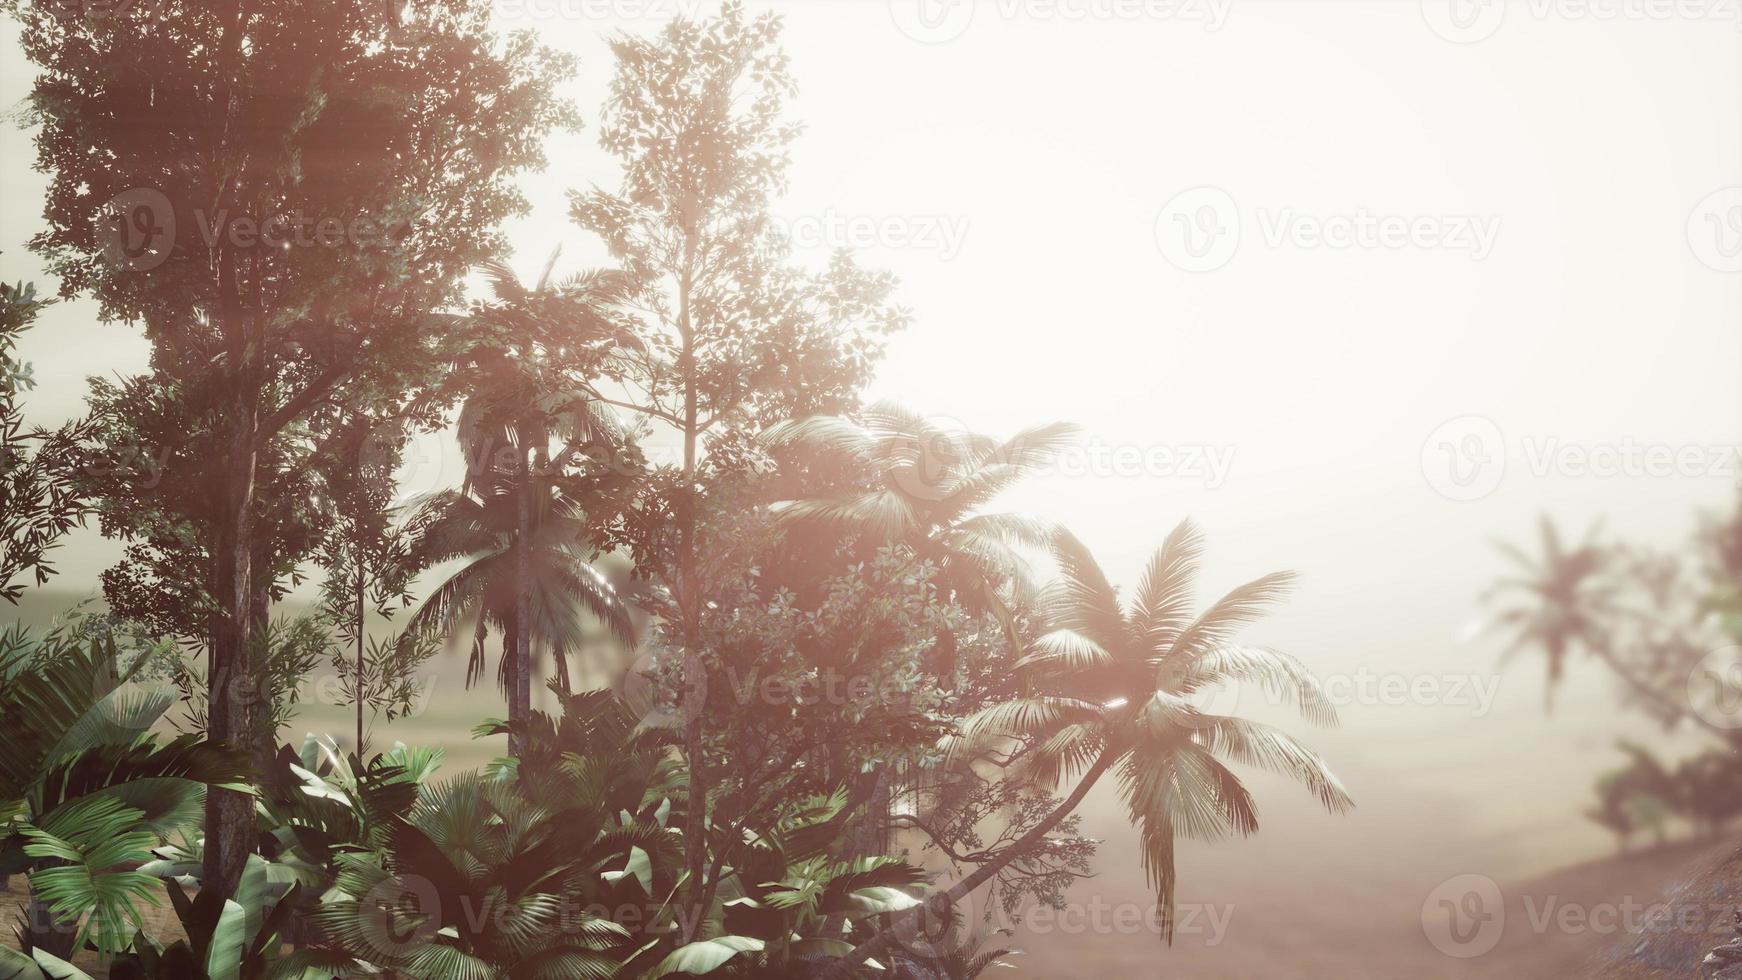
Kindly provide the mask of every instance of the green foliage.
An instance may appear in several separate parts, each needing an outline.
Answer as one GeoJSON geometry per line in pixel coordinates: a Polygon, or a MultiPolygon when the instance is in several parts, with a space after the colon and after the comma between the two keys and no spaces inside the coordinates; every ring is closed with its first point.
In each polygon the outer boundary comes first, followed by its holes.
{"type": "Polygon", "coordinates": [[[4,976],[6,980],[91,980],[89,975],[63,960],[44,950],[37,949],[26,952],[0,945],[0,976],[4,976]]]}
{"type": "MultiPolygon", "coordinates": [[[[303,693],[302,680],[327,657],[331,641],[328,625],[317,616],[275,617],[248,641],[256,650],[253,660],[258,668],[248,676],[231,678],[229,684],[249,703],[262,709],[262,726],[272,734],[289,724],[303,693]]],[[[212,684],[211,668],[185,657],[165,660],[181,696],[182,712],[173,722],[184,731],[206,735],[210,724],[212,684]]]]}
{"type": "Polygon", "coordinates": [[[33,905],[47,914],[30,920],[31,940],[64,953],[91,941],[110,953],[127,947],[140,923],[137,906],[152,899],[152,876],[131,868],[150,859],[152,846],[197,820],[207,785],[242,786],[247,767],[235,756],[188,735],[162,743],[149,731],[174,700],[167,690],[130,684],[150,659],[138,656],[125,671],[113,639],[57,630],[37,639],[15,628],[0,643],[0,728],[15,734],[12,749],[0,757],[0,812],[6,817],[5,836],[0,841],[0,871],[28,875],[33,905]]]}
{"type": "Polygon", "coordinates": [[[18,394],[36,386],[29,366],[13,356],[19,335],[29,328],[42,309],[52,302],[37,299],[33,283],[0,284],[0,543],[0,597],[15,605],[24,586],[14,580],[26,573],[40,587],[55,571],[48,554],[65,534],[83,523],[93,507],[88,487],[79,479],[85,462],[83,451],[94,430],[90,420],[77,420],[53,431],[37,427],[26,430],[18,394]]]}
{"type": "Polygon", "coordinates": [[[773,426],[762,438],[771,445],[801,447],[813,453],[843,455],[868,475],[865,483],[825,497],[792,501],[780,509],[782,520],[799,533],[835,532],[882,545],[904,545],[917,559],[935,564],[940,589],[971,612],[993,615],[1006,630],[1013,650],[1019,645],[1012,605],[1030,600],[1033,588],[1029,565],[1018,548],[1044,548],[1053,529],[1048,523],[1026,515],[985,513],[985,505],[1048,462],[1076,434],[1073,426],[1054,424],[1027,430],[1001,442],[982,435],[945,428],[892,402],[880,402],[858,412],[858,420],[839,417],[814,417],[773,426]]]}
{"type": "Polygon", "coordinates": [[[215,889],[203,889],[191,900],[176,880],[164,882],[187,937],[165,948],[142,933],[135,936],[131,950],[110,962],[110,977],[124,980],[325,980],[357,968],[356,962],[333,951],[301,949],[285,953],[281,947],[294,928],[294,913],[303,906],[301,883],[292,883],[282,869],[256,855],[250,855],[232,898],[221,898],[215,889]]]}
{"type": "Polygon", "coordinates": [[[1627,766],[1604,773],[1595,783],[1596,805],[1584,812],[1588,818],[1613,832],[1621,849],[1625,850],[1635,832],[1650,831],[1660,843],[1665,839],[1667,817],[1678,816],[1706,837],[1715,837],[1742,812],[1742,763],[1733,747],[1710,749],[1668,767],[1647,749],[1625,741],[1618,746],[1630,758],[1627,766]]]}
{"type": "Polygon", "coordinates": [[[28,841],[23,847],[24,854],[43,865],[30,875],[31,888],[39,900],[48,904],[51,915],[64,921],[84,921],[73,943],[80,949],[92,934],[100,949],[119,950],[142,924],[138,910],[140,903],[154,903],[154,878],[142,872],[117,870],[121,865],[145,861],[156,836],[141,827],[144,814],[111,797],[89,796],[58,808],[19,830],[28,841]]]}
{"type": "Polygon", "coordinates": [[[1705,516],[1689,547],[1666,552],[1604,539],[1594,527],[1579,544],[1568,547],[1546,515],[1540,522],[1540,556],[1532,556],[1507,543],[1498,545],[1518,571],[1501,579],[1484,595],[1484,600],[1508,600],[1494,616],[1493,625],[1514,633],[1504,658],[1529,649],[1541,650],[1547,661],[1546,699],[1550,700],[1575,652],[1599,661],[1617,681],[1621,703],[1641,711],[1667,728],[1686,725],[1700,728],[1729,743],[1733,726],[1722,723],[1736,695],[1732,678],[1702,662],[1710,652],[1731,644],[1737,634],[1737,600],[1742,584],[1742,504],[1729,514],[1705,516]],[[1711,689],[1691,684],[1692,676],[1711,689]]]}
{"type": "MultiPolygon", "coordinates": [[[[0,762],[1,865],[30,874],[34,903],[110,957],[111,976],[160,978],[797,976],[820,972],[919,907],[928,876],[883,849],[897,822],[978,877],[1057,901],[1094,852],[1070,813],[1104,772],[1116,772],[1164,907],[1172,903],[1176,835],[1213,839],[1257,829],[1251,796],[1223,760],[1293,776],[1335,811],[1350,800],[1319,757],[1280,731],[1195,710],[1193,694],[1244,681],[1290,693],[1312,721],[1332,714],[1296,661],[1233,643],[1236,631],[1286,590],[1287,576],[1264,577],[1193,615],[1199,540],[1188,524],[1171,535],[1125,604],[1077,540],[1041,521],[988,509],[1070,436],[1062,425],[987,440],[860,397],[889,335],[905,323],[890,280],[838,254],[819,270],[800,267],[772,218],[796,127],[784,114],[794,89],[775,16],[751,17],[733,0],[715,17],[675,21],[653,38],[613,38],[617,67],[599,137],[622,165],[622,187],[573,193],[571,216],[604,241],[619,268],[521,284],[501,261],[500,220],[525,209],[512,178],[542,162],[542,136],[575,120],[556,88],[573,64],[523,35],[495,35],[483,0],[248,5],[244,14],[170,0],[150,16],[80,17],[61,6],[10,2],[39,75],[30,103],[49,192],[37,249],[70,294],[92,295],[105,317],[142,324],[154,350],[147,374],[93,382],[91,421],[57,438],[0,427],[12,541],[0,579],[52,570],[41,556],[95,498],[104,534],[128,545],[102,582],[113,614],[184,648],[131,650],[113,628],[42,643],[0,636],[0,726],[23,735],[0,762]],[[416,695],[415,672],[445,638],[472,630],[468,685],[483,677],[494,632],[510,717],[478,733],[509,736],[511,757],[436,783],[439,754],[399,747],[366,759],[362,709],[402,715],[416,695]],[[637,610],[654,620],[652,681],[683,716],[659,720],[610,691],[573,692],[567,658],[605,643],[636,645],[630,599],[591,567],[608,550],[633,561],[637,610]],[[356,753],[321,735],[272,753],[307,673],[327,660],[359,710],[356,753]],[[456,405],[465,482],[400,511],[393,479],[410,433],[442,429],[456,405]],[[304,215],[376,222],[381,241],[275,248],[237,239],[237,220],[268,224],[304,215]],[[366,620],[409,606],[418,573],[453,563],[397,637],[369,641],[366,620]],[[188,937],[165,948],[141,930],[139,909],[161,881],[188,937]],[[320,614],[291,621],[270,614],[315,563],[324,572],[320,614]],[[191,735],[151,736],[174,695],[131,683],[163,671],[179,683],[191,735]],[[553,656],[559,716],[530,710],[534,647],[553,656]],[[1024,552],[1050,548],[1062,581],[1039,589],[1024,552]],[[462,276],[480,268],[492,294],[462,307],[462,276]],[[679,441],[683,459],[655,466],[639,443],[679,441]]],[[[0,291],[7,419],[29,373],[9,359],[12,338],[41,305],[25,287],[0,291]]],[[[61,976],[60,951],[35,946],[0,965],[61,976]]],[[[1004,950],[925,964],[953,978],[978,975],[1004,950]]]]}
{"type": "Polygon", "coordinates": [[[656,900],[647,886],[670,888],[669,873],[653,878],[652,864],[669,867],[677,844],[659,816],[670,811],[670,801],[648,802],[651,785],[630,779],[633,773],[656,778],[663,765],[635,749],[627,726],[616,726],[617,741],[593,744],[588,758],[557,750],[554,741],[583,731],[596,736],[609,730],[577,716],[562,723],[542,720],[544,738],[529,737],[539,759],[561,758],[560,765],[532,770],[527,756],[486,776],[465,775],[425,789],[406,817],[390,820],[381,853],[341,855],[336,895],[313,918],[337,949],[408,976],[553,976],[611,976],[630,949],[630,930],[593,911],[631,903],[644,907],[656,900]],[[634,810],[612,806],[632,798],[634,810]]]}
{"type": "Polygon", "coordinates": [[[1115,771],[1132,822],[1139,830],[1144,868],[1157,889],[1165,935],[1171,939],[1177,836],[1210,841],[1257,831],[1256,804],[1225,760],[1275,772],[1304,784],[1327,810],[1341,813],[1354,805],[1343,787],[1318,755],[1278,729],[1239,718],[1202,712],[1191,698],[1219,686],[1255,683],[1293,698],[1307,720],[1334,724],[1335,711],[1300,662],[1275,650],[1236,645],[1236,632],[1286,593],[1293,576],[1274,573],[1238,587],[1195,616],[1192,610],[1203,541],[1189,521],[1175,529],[1147,564],[1130,603],[1124,603],[1086,548],[1069,532],[1058,531],[1052,541],[1061,576],[1044,593],[1041,614],[1050,627],[1017,666],[1018,696],[983,709],[968,722],[950,749],[963,764],[979,759],[1019,758],[1030,780],[1045,788],[1075,776],[1079,788],[1109,768],[1115,771]]]}

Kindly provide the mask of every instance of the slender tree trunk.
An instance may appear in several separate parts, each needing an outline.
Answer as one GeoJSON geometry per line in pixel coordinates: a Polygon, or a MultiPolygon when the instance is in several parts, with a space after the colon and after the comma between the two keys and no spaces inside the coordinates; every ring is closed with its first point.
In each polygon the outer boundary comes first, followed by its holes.
{"type": "MultiPolygon", "coordinates": [[[[258,645],[250,635],[255,618],[252,589],[253,516],[255,469],[255,406],[244,379],[238,379],[238,392],[233,405],[231,453],[223,498],[225,507],[216,547],[218,600],[224,608],[210,652],[208,686],[208,738],[223,745],[248,752],[258,765],[261,700],[271,696],[254,654],[258,645]]],[[[201,888],[216,888],[222,897],[231,895],[255,842],[253,802],[249,795],[213,787],[207,793],[205,847],[201,888]]]]}
{"type": "Polygon", "coordinates": [[[852,843],[853,857],[862,857],[880,854],[886,850],[892,796],[891,791],[892,775],[887,764],[882,764],[865,777],[869,783],[865,798],[864,809],[857,832],[852,843]]]}
{"type": "MultiPolygon", "coordinates": [[[[530,600],[531,578],[531,483],[527,459],[528,447],[521,445],[517,459],[518,478],[516,491],[517,501],[515,578],[516,582],[516,625],[512,646],[513,668],[509,675],[508,705],[510,721],[523,724],[529,720],[531,709],[531,662],[530,647],[531,621],[530,600]]],[[[510,755],[519,756],[522,740],[516,735],[510,735],[510,755]]]]}
{"type": "Polygon", "coordinates": [[[566,652],[553,650],[552,653],[558,686],[561,693],[565,699],[573,693],[572,681],[569,669],[566,652]]]}
{"type": "Polygon", "coordinates": [[[700,700],[707,688],[706,668],[702,661],[699,641],[701,602],[696,574],[696,487],[698,436],[698,411],[694,332],[690,308],[696,235],[691,231],[686,233],[679,293],[678,325],[681,337],[679,370],[684,388],[683,469],[684,483],[679,516],[678,603],[684,649],[684,751],[688,765],[689,797],[684,830],[685,867],[689,882],[689,906],[683,923],[684,943],[696,941],[706,910],[700,906],[709,892],[705,880],[707,864],[707,785],[704,754],[704,710],[700,700]]]}
{"type": "Polygon", "coordinates": [[[882,954],[895,941],[897,929],[909,921],[918,919],[929,912],[943,920],[955,904],[989,881],[1015,860],[1028,853],[1080,805],[1087,794],[1117,759],[1118,753],[1110,748],[1104,750],[1081,778],[1072,793],[1051,813],[1016,842],[1004,850],[999,857],[982,865],[942,893],[934,894],[923,904],[894,915],[887,927],[827,967],[821,975],[822,980],[845,980],[853,969],[872,957],[882,954]]]}
{"type": "MultiPolygon", "coordinates": [[[[511,613],[504,625],[502,653],[504,664],[505,691],[510,709],[510,721],[513,714],[513,693],[517,688],[515,652],[518,648],[520,630],[516,613],[511,613]]],[[[518,757],[521,747],[521,739],[511,730],[509,736],[508,752],[510,756],[518,757]]]]}
{"type": "Polygon", "coordinates": [[[364,714],[365,652],[364,626],[365,622],[365,576],[361,550],[357,554],[355,630],[356,634],[355,697],[356,706],[356,752],[360,760],[364,753],[365,720],[364,714]]]}

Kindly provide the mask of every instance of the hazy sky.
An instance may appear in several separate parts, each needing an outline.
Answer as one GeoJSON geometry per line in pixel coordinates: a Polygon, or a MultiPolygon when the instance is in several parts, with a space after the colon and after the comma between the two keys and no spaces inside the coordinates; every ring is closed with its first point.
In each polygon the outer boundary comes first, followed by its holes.
{"type": "MultiPolygon", "coordinates": [[[[1007,502],[1066,521],[1124,582],[1178,520],[1193,515],[1210,536],[1209,582],[1217,591],[1278,567],[1304,574],[1299,597],[1253,633],[1330,670],[1493,674],[1496,642],[1459,642],[1476,613],[1474,597],[1500,568],[1489,540],[1527,536],[1539,511],[1574,529],[1600,515],[1625,536],[1669,545],[1689,528],[1696,507],[1724,505],[1736,484],[1742,410],[1742,32],[1731,6],[1710,4],[1710,16],[1657,18],[1655,5],[1618,1],[1576,5],[1294,0],[1213,2],[816,0],[751,6],[784,12],[804,123],[783,214],[814,248],[859,243],[866,263],[895,271],[916,323],[892,348],[875,390],[975,428],[1001,433],[1057,418],[1080,422],[1089,438],[1063,471],[1026,486],[1007,502]],[[1677,473],[1651,472],[1670,453],[1677,473]]],[[[1419,753],[1447,753],[1482,793],[1580,793],[1610,759],[1601,698],[1544,721],[1536,664],[1504,673],[1491,716],[1518,719],[1514,728],[1469,729],[1462,709],[1353,705],[1331,742],[1356,772],[1386,775],[1353,786],[1368,815],[1340,824],[1326,848],[1355,847],[1411,782],[1440,779],[1419,753]],[[1496,770],[1523,736],[1532,747],[1531,770],[1496,770]]],[[[23,346],[45,384],[31,408],[46,421],[76,410],[86,373],[138,368],[144,345],[134,330],[96,324],[88,302],[55,307],[23,346]]],[[[690,2],[505,1],[499,9],[584,59],[572,92],[591,123],[611,70],[604,32],[648,29],[690,2]]],[[[616,179],[588,130],[553,143],[551,169],[526,181],[536,213],[511,227],[517,265],[531,275],[558,243],[569,268],[598,261],[598,248],[566,220],[565,190],[616,179]]],[[[22,243],[39,225],[40,187],[24,138],[4,141],[0,276],[42,278],[22,243]]],[[[1483,818],[1488,834],[1584,852],[1607,846],[1596,827],[1580,828],[1570,794],[1548,811],[1500,802],[1483,818]]],[[[31,74],[8,42],[0,103],[21,99],[31,74]]],[[[459,470],[433,446],[414,483],[459,470]]]]}

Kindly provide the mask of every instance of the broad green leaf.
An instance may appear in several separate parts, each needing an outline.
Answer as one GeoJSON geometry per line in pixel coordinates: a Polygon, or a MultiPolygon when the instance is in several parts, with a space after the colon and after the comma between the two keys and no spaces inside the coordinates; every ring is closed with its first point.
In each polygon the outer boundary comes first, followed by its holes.
{"type": "Polygon", "coordinates": [[[728,935],[688,944],[674,951],[663,960],[652,974],[652,980],[675,973],[686,973],[694,975],[704,975],[717,969],[742,952],[761,952],[766,946],[762,940],[739,936],[728,935]]]}

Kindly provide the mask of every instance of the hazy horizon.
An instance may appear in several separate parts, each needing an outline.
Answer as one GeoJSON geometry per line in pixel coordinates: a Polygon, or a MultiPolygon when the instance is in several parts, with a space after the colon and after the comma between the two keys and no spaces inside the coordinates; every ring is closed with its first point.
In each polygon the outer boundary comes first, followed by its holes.
{"type": "MultiPolygon", "coordinates": [[[[814,263],[833,245],[855,245],[865,266],[892,270],[914,319],[880,365],[872,392],[973,430],[1003,434],[1058,419],[1082,426],[1082,450],[999,501],[1068,524],[1126,588],[1173,525],[1189,516],[1206,532],[1208,594],[1285,567],[1302,573],[1298,592],[1247,636],[1293,653],[1322,675],[1464,678],[1493,686],[1489,705],[1350,702],[1336,731],[1300,730],[1346,780],[1358,806],[1349,818],[1320,815],[1300,787],[1254,779],[1265,827],[1251,841],[1181,849],[1182,899],[1250,904],[1231,937],[1317,924],[1338,901],[1413,928],[1421,901],[1441,879],[1469,872],[1515,881],[1612,852],[1612,837],[1580,816],[1596,773],[1616,766],[1615,735],[1654,730],[1636,715],[1617,716],[1610,680],[1591,664],[1575,664],[1553,714],[1544,713],[1542,664],[1528,656],[1501,670],[1503,639],[1482,633],[1478,595],[1505,567],[1493,541],[1533,542],[1540,514],[1574,535],[1600,519],[1610,536],[1671,549],[1685,542],[1699,513],[1731,508],[1742,479],[1742,227],[1723,223],[1742,203],[1742,30],[1730,20],[1568,17],[1551,5],[1515,3],[1492,35],[1460,43],[1437,32],[1435,4],[1250,1],[1185,6],[1222,19],[1105,15],[1122,5],[1060,2],[1084,17],[1036,16],[1048,6],[985,0],[966,19],[947,1],[919,21],[901,0],[754,4],[783,14],[804,133],[794,146],[790,191],[778,208],[814,263]],[[1318,240],[1368,228],[1373,240],[1329,248],[1318,240]]],[[[615,9],[619,16],[524,18],[546,41],[582,57],[569,88],[587,127],[551,141],[549,168],[524,180],[533,213],[506,226],[515,269],[532,276],[558,246],[562,271],[603,264],[603,249],[568,220],[564,192],[618,180],[593,127],[612,67],[605,34],[651,31],[682,3],[610,4],[502,4],[497,11],[615,9]]],[[[52,424],[79,411],[87,375],[141,370],[147,346],[140,330],[95,323],[95,304],[80,298],[51,307],[20,345],[41,386],[24,401],[31,420],[52,424]]],[[[40,226],[43,187],[26,139],[1,147],[0,278],[54,287],[24,243],[40,226]]],[[[1084,893],[1140,902],[1146,892],[1117,795],[1106,786],[1092,797],[1085,832],[1105,840],[1084,893]]],[[[86,531],[62,550],[54,588],[76,595],[119,551],[86,531]]],[[[1150,936],[1119,936],[1104,947],[1146,968],[1215,970],[1215,950],[1163,951],[1150,936]]],[[[424,438],[406,489],[430,489],[459,476],[457,450],[424,438]]],[[[17,107],[32,81],[8,22],[0,104],[17,107]]],[[[1050,976],[1073,961],[1041,951],[1021,964],[1023,975],[1050,976]]]]}

